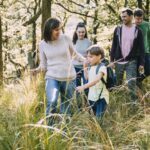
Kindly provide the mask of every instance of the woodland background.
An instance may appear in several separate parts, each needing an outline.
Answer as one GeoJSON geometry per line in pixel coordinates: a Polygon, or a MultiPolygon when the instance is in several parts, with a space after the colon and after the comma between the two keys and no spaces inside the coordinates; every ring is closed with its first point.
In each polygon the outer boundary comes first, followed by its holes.
{"type": "Polygon", "coordinates": [[[109,51],[111,43],[113,30],[115,26],[121,22],[120,14],[120,10],[124,7],[129,7],[133,9],[137,7],[142,8],[145,13],[145,20],[149,21],[149,10],[150,4],[149,0],[75,0],[27,0],[23,1],[19,0],[1,0],[0,3],[0,65],[0,81],[4,80],[4,82],[9,80],[9,81],[21,76],[21,71],[27,69],[28,67],[32,68],[36,67],[38,62],[37,59],[38,55],[36,55],[38,51],[38,44],[42,37],[42,31],[44,24],[45,20],[49,17],[57,17],[62,21],[63,25],[63,31],[72,38],[72,35],[76,25],[80,21],[84,21],[86,24],[88,29],[89,37],[94,43],[99,43],[105,48],[109,51]]]}
{"type": "Polygon", "coordinates": [[[150,0],[23,0],[0,0],[0,88],[0,150],[21,149],[27,150],[40,149],[53,149],[82,149],[117,149],[126,150],[135,149],[148,150],[150,146],[150,111],[149,107],[150,101],[150,77],[143,81],[143,90],[139,92],[139,97],[141,102],[137,107],[136,112],[131,112],[129,105],[128,90],[125,85],[124,85],[110,94],[110,105],[106,113],[103,125],[100,126],[96,119],[85,111],[81,112],[76,112],[76,107],[72,110],[75,112],[73,116],[68,118],[62,115],[56,115],[56,119],[58,122],[55,126],[51,127],[46,126],[44,114],[45,106],[44,81],[42,75],[37,76],[34,80],[30,75],[29,70],[38,66],[39,61],[38,54],[38,44],[42,37],[42,32],[45,20],[50,17],[56,17],[60,19],[63,24],[63,32],[72,38],[76,25],[79,21],[83,21],[87,26],[88,34],[93,43],[98,43],[105,49],[108,56],[112,41],[112,36],[114,28],[121,23],[120,11],[124,7],[129,7],[133,9],[138,7],[143,9],[145,13],[144,19],[149,22],[150,16],[150,0]]]}

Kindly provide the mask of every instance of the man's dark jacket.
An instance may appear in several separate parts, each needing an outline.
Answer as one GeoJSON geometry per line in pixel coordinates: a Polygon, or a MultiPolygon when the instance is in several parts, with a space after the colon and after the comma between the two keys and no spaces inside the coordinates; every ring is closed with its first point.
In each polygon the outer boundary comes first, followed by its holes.
{"type": "Polygon", "coordinates": [[[117,26],[114,32],[113,41],[111,50],[110,55],[111,62],[119,60],[120,62],[123,61],[128,61],[135,60],[139,59],[139,64],[143,66],[144,64],[144,42],[142,32],[138,27],[135,27],[135,31],[134,36],[133,44],[132,48],[129,53],[127,57],[125,58],[123,58],[121,48],[121,44],[122,30],[122,26],[118,26],[118,28],[117,26]]]}

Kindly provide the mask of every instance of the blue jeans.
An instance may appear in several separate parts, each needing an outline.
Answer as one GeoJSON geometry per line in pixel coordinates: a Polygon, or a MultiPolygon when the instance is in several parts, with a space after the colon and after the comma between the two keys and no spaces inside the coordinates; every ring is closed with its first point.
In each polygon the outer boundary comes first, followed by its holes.
{"type": "Polygon", "coordinates": [[[86,84],[87,82],[87,81],[84,76],[84,73],[83,68],[79,68],[75,67],[75,68],[77,75],[76,80],[76,84],[77,86],[81,86],[81,79],[83,79],[83,84],[86,84]]]}
{"type": "Polygon", "coordinates": [[[146,78],[144,77],[150,76],[150,54],[146,53],[148,54],[145,54],[145,61],[144,70],[144,74],[140,74],[138,70],[139,66],[140,66],[139,62],[139,58],[138,60],[137,69],[137,83],[139,84],[136,84],[140,87],[141,86],[141,82],[146,78]]]}
{"type": "MultiPolygon", "coordinates": [[[[83,68],[79,68],[75,67],[76,73],[77,74],[76,81],[76,85],[77,87],[82,85],[82,82],[81,82],[83,79],[83,84],[86,84],[88,81],[85,79],[84,74],[83,68]]],[[[78,108],[81,109],[84,107],[85,107],[85,100],[88,95],[88,93],[89,89],[85,89],[87,90],[84,90],[84,96],[79,93],[76,94],[77,104],[78,108]]]]}
{"type": "Polygon", "coordinates": [[[70,102],[72,99],[75,89],[75,80],[69,81],[60,81],[53,79],[48,78],[47,80],[46,78],[46,92],[47,100],[46,115],[49,115],[50,111],[51,113],[55,113],[56,111],[57,104],[59,93],[60,93],[61,98],[60,113],[65,113],[70,114],[70,102]]]}
{"type": "Polygon", "coordinates": [[[106,109],[107,105],[107,104],[104,98],[100,99],[96,101],[97,102],[89,100],[89,103],[92,109],[95,116],[98,117],[102,118],[106,109]]]}
{"type": "Polygon", "coordinates": [[[136,87],[137,70],[137,62],[136,60],[132,60],[125,64],[122,64],[116,63],[115,68],[116,75],[117,85],[121,85],[123,82],[124,72],[126,72],[126,79],[128,82],[128,87],[130,91],[131,100],[134,102],[137,100],[136,87]]]}
{"type": "Polygon", "coordinates": [[[144,64],[145,75],[148,76],[150,75],[150,54],[145,54],[145,66],[144,64]]]}

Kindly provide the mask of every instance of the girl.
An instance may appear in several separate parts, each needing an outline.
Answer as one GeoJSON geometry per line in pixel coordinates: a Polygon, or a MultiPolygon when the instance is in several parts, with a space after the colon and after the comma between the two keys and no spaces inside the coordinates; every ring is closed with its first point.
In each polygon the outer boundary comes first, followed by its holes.
{"type": "MultiPolygon", "coordinates": [[[[77,52],[81,54],[82,56],[86,57],[86,53],[87,55],[86,51],[89,46],[91,46],[92,43],[91,42],[88,38],[87,33],[86,27],[84,23],[83,22],[79,22],[76,27],[76,29],[73,36],[73,43],[75,48],[77,52]]],[[[86,79],[84,77],[83,65],[82,63],[78,61],[74,61],[73,64],[74,62],[75,69],[77,74],[76,83],[77,86],[81,86],[81,79],[83,80],[83,84],[87,83],[86,79]]]]}

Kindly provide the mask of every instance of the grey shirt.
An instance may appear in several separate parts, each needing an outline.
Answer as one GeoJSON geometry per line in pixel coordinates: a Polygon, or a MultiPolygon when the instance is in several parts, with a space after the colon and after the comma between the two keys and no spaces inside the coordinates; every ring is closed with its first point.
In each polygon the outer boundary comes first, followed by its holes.
{"type": "MultiPolygon", "coordinates": [[[[92,45],[92,43],[89,39],[85,38],[82,40],[80,40],[78,39],[75,45],[74,46],[74,47],[78,53],[79,53],[83,56],[85,57],[86,55],[87,48],[92,45]]],[[[82,63],[76,60],[74,60],[73,63],[75,67],[79,68],[83,68],[83,67],[82,63]]]]}

